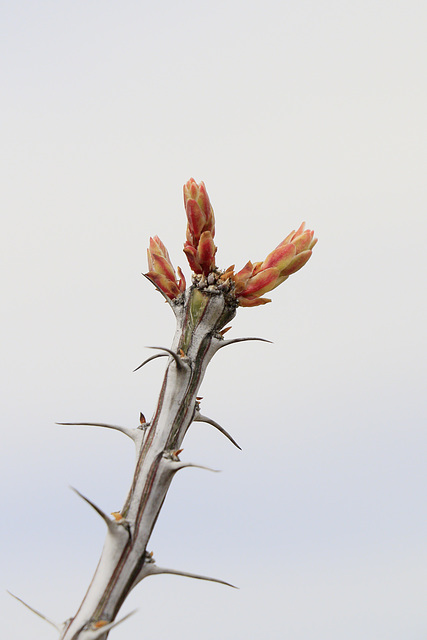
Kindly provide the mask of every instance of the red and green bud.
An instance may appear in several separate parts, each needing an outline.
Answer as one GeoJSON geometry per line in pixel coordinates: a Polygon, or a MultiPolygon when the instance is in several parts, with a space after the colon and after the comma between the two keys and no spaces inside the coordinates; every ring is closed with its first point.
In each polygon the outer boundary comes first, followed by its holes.
{"type": "Polygon", "coordinates": [[[185,291],[186,285],[185,279],[179,266],[178,271],[179,279],[177,279],[176,274],[170,259],[167,249],[158,236],[153,237],[155,238],[150,238],[150,244],[147,250],[147,254],[149,270],[145,275],[156,284],[159,289],[170,299],[176,298],[181,292],[185,291]]]}
{"type": "Polygon", "coordinates": [[[197,184],[192,177],[184,186],[184,203],[188,221],[186,235],[186,241],[184,245],[184,250],[191,268],[194,273],[207,275],[215,269],[215,255],[217,249],[213,241],[215,233],[215,222],[214,213],[204,183],[197,184]]]}
{"type": "MultiPolygon", "coordinates": [[[[240,305],[249,307],[265,304],[271,300],[262,296],[277,287],[291,275],[303,267],[311,256],[313,248],[317,241],[312,230],[305,229],[305,222],[296,231],[292,231],[262,262],[253,263],[249,261],[240,271],[234,274],[234,265],[220,275],[222,281],[234,281],[234,294],[240,305]]],[[[207,276],[216,271],[215,256],[217,249],[214,243],[215,229],[214,213],[204,183],[199,184],[192,178],[183,186],[184,202],[187,218],[186,240],[184,244],[184,251],[192,271],[196,274],[207,276]]],[[[146,274],[169,299],[174,299],[185,290],[185,280],[179,267],[177,277],[166,248],[157,236],[151,238],[148,253],[149,272],[146,274]]]]}
{"type": "Polygon", "coordinates": [[[249,261],[234,277],[236,287],[235,291],[241,306],[257,306],[271,301],[261,296],[277,287],[291,275],[303,267],[309,259],[312,253],[312,249],[318,240],[314,238],[314,231],[304,229],[306,223],[302,223],[298,230],[291,233],[270,253],[264,261],[253,264],[249,261]]]}

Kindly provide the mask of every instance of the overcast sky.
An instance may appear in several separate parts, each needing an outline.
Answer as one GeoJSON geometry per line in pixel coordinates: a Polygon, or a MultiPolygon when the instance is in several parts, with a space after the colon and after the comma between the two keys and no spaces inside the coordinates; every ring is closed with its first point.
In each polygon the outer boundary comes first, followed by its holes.
{"type": "Polygon", "coordinates": [[[217,265],[223,267],[262,259],[304,219],[320,240],[308,265],[272,293],[272,304],[238,311],[231,336],[260,335],[274,344],[248,343],[222,350],[211,364],[202,387],[203,411],[228,429],[244,449],[240,452],[207,425],[195,424],[184,442],[183,459],[222,469],[221,475],[186,469],[174,481],[149,545],[159,565],[212,575],[240,586],[238,591],[173,576],[146,579],[124,603],[122,614],[138,607],[138,613],[110,635],[113,639],[236,640],[418,640],[427,638],[427,562],[425,386],[426,376],[426,219],[427,7],[421,0],[167,1],[21,1],[0,3],[1,116],[1,468],[3,493],[1,628],[8,640],[56,640],[55,631],[5,594],[7,588],[59,623],[75,613],[97,564],[105,533],[103,523],[68,487],[73,485],[108,512],[121,509],[132,473],[132,444],[119,434],[81,427],[58,427],[54,422],[90,420],[136,426],[140,410],[151,416],[165,367],[162,359],[136,373],[131,372],[148,354],[145,345],[170,345],[175,327],[172,313],[145,279],[148,236],[158,234],[189,277],[182,248],[186,233],[181,185],[191,177],[205,182],[217,217],[217,265]]]}

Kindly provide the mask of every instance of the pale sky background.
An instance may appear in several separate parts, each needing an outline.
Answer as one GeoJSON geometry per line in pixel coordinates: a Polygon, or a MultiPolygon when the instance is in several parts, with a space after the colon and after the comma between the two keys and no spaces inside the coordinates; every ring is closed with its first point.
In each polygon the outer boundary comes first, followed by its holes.
{"type": "Polygon", "coordinates": [[[132,371],[149,353],[144,346],[171,343],[175,326],[172,313],[145,279],[148,236],[158,234],[188,276],[182,248],[186,230],[181,187],[189,177],[205,181],[216,214],[219,267],[261,259],[304,219],[320,239],[310,263],[272,294],[273,304],[239,311],[231,336],[260,335],[275,343],[237,345],[216,355],[202,386],[203,410],[230,431],[244,449],[241,453],[208,425],[193,425],[181,458],[221,469],[221,475],[186,469],[175,479],[149,546],[160,565],[216,576],[240,586],[238,590],[171,576],[148,578],[132,594],[120,612],[140,611],[110,635],[111,639],[190,640],[418,640],[427,638],[427,482],[425,413],[426,223],[427,5],[422,0],[298,1],[28,1],[0,2],[1,116],[1,413],[2,423],[1,630],[7,640],[56,640],[55,631],[5,594],[7,588],[56,621],[74,615],[97,564],[105,534],[103,522],[67,488],[72,484],[108,512],[121,508],[132,473],[133,445],[119,434],[88,428],[55,427],[55,421],[90,420],[136,425],[140,409],[151,417],[164,370],[162,359],[133,375],[132,371]]]}

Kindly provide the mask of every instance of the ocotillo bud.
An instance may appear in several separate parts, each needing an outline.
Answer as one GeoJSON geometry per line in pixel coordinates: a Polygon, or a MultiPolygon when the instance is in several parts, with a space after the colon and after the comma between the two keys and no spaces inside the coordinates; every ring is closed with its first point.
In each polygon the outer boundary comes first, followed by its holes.
{"type": "Polygon", "coordinates": [[[156,284],[159,289],[170,299],[176,298],[181,292],[185,291],[186,285],[185,279],[180,268],[178,267],[179,281],[177,278],[167,250],[165,246],[157,235],[153,238],[150,238],[150,244],[147,253],[149,271],[145,275],[156,284]]]}
{"type": "Polygon", "coordinates": [[[252,263],[248,262],[243,269],[233,276],[236,286],[236,294],[241,306],[255,306],[267,303],[270,299],[260,297],[265,293],[269,292],[283,282],[292,274],[301,269],[311,256],[313,247],[318,240],[313,238],[314,232],[310,230],[304,230],[305,223],[302,223],[298,230],[291,233],[271,252],[263,262],[252,263]]]}
{"type": "Polygon", "coordinates": [[[184,186],[184,203],[188,220],[186,235],[186,241],[184,245],[184,250],[191,268],[194,273],[207,275],[215,269],[215,255],[217,249],[213,241],[215,233],[215,224],[214,213],[204,184],[202,181],[199,186],[192,177],[184,186]]]}

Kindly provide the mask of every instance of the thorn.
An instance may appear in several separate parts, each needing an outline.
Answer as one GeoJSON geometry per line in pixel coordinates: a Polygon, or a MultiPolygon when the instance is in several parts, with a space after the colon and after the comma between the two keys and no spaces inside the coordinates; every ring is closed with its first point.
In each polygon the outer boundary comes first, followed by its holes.
{"type": "Polygon", "coordinates": [[[213,426],[229,439],[239,450],[243,450],[241,448],[228,432],[223,428],[219,424],[213,420],[203,415],[196,411],[195,417],[193,419],[194,422],[204,422],[209,424],[213,426]]]}
{"type": "Polygon", "coordinates": [[[178,461],[178,463],[176,466],[174,470],[175,472],[181,469],[188,468],[195,468],[209,471],[215,473],[220,473],[220,470],[192,463],[178,461]]]}
{"type": "Polygon", "coordinates": [[[140,423],[141,425],[145,425],[146,424],[146,420],[144,415],[141,411],[140,413],[140,423]]]}
{"type": "Polygon", "coordinates": [[[229,331],[232,327],[231,325],[219,331],[218,333],[222,336],[229,331]]]}
{"type": "Polygon", "coordinates": [[[110,531],[114,523],[102,510],[89,499],[82,494],[76,489],[74,487],[70,487],[73,491],[93,508],[101,517],[107,525],[110,531]]]}
{"type": "Polygon", "coordinates": [[[186,355],[183,350],[184,349],[180,348],[178,353],[181,358],[187,357],[186,356],[186,355]]]}
{"type": "Polygon", "coordinates": [[[163,453],[163,458],[174,462],[180,462],[178,455],[184,450],[182,449],[181,449],[173,451],[171,450],[165,450],[163,453]]]}
{"type": "Polygon", "coordinates": [[[6,592],[22,604],[39,617],[46,621],[47,622],[51,625],[55,627],[57,631],[61,632],[62,628],[63,627],[59,625],[26,603],[20,598],[9,591],[6,592]]]}
{"type": "Polygon", "coordinates": [[[132,371],[135,372],[144,366],[144,365],[153,360],[160,357],[165,357],[168,355],[165,353],[161,353],[163,354],[157,354],[153,356],[152,356],[147,359],[137,367],[132,371]]]}
{"type": "MultiPolygon", "coordinates": [[[[182,360],[183,356],[179,357],[175,352],[167,348],[162,347],[150,346],[146,348],[154,349],[158,349],[164,351],[171,356],[174,360],[176,364],[178,370],[183,370],[184,366],[182,360]]],[[[185,358],[185,353],[184,356],[185,358]]]]}
{"type": "Polygon", "coordinates": [[[120,519],[115,516],[115,520],[112,520],[96,505],[90,500],[73,487],[70,487],[74,492],[86,502],[99,514],[106,524],[109,532],[113,535],[122,535],[121,531],[126,531],[127,535],[131,538],[131,533],[129,525],[125,518],[121,517],[120,519]]]}
{"type": "Polygon", "coordinates": [[[190,467],[197,468],[210,471],[215,473],[219,473],[219,470],[213,469],[209,467],[204,466],[188,462],[181,462],[178,456],[184,449],[180,449],[175,451],[169,450],[165,450],[161,456],[172,465],[169,468],[170,472],[174,474],[181,469],[190,467]]]}
{"type": "Polygon", "coordinates": [[[263,338],[253,337],[245,337],[241,338],[238,338],[220,341],[217,345],[217,350],[225,346],[240,342],[249,341],[260,341],[270,343],[272,343],[272,341],[263,338]]]}
{"type": "Polygon", "coordinates": [[[197,579],[202,580],[214,582],[228,586],[232,588],[237,589],[238,587],[227,582],[222,580],[210,577],[192,573],[165,568],[159,567],[155,565],[147,566],[146,575],[151,575],[168,574],[175,575],[197,579]]]}
{"type": "Polygon", "coordinates": [[[105,620],[100,620],[97,622],[93,624],[95,625],[93,625],[95,629],[100,628],[108,624],[109,621],[105,620]]]}
{"type": "Polygon", "coordinates": [[[168,460],[170,460],[174,462],[180,462],[179,458],[179,454],[184,450],[182,448],[174,451],[170,450],[165,450],[163,453],[163,457],[168,460]]]}
{"type": "Polygon", "coordinates": [[[123,427],[115,425],[111,425],[106,423],[79,422],[76,423],[64,422],[57,422],[56,425],[67,426],[95,426],[108,428],[119,431],[123,433],[135,441],[136,436],[133,430],[123,427]]]}
{"type": "Polygon", "coordinates": [[[197,396],[196,399],[199,403],[202,399],[203,401],[203,397],[197,396]]]}

